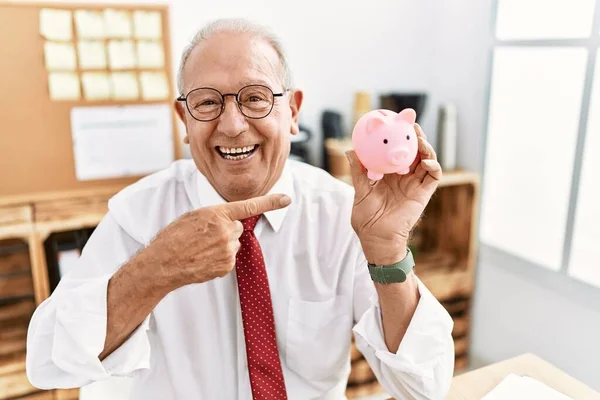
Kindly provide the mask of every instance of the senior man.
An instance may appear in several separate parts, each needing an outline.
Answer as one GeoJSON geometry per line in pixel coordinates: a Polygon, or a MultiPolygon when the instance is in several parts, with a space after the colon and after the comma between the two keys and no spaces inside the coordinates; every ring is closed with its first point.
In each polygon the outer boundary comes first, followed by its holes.
{"type": "Polygon", "coordinates": [[[182,55],[178,83],[181,95],[174,104],[185,126],[193,160],[183,160],[124,189],[109,201],[109,210],[88,241],[76,267],[64,277],[52,295],[36,309],[28,333],[27,374],[32,384],[42,389],[78,387],[113,376],[133,377],[133,399],[343,399],[350,367],[349,353],[352,334],[385,390],[398,399],[443,399],[449,387],[453,371],[452,321],[446,311],[411,271],[413,261],[407,245],[410,233],[435,190],[442,173],[433,150],[416,124],[419,154],[408,175],[388,175],[374,185],[353,152],[349,153],[354,190],[321,170],[289,159],[290,137],[298,133],[298,115],[304,95],[292,86],[291,75],[279,40],[264,28],[243,20],[217,20],[200,30],[182,55]]]}

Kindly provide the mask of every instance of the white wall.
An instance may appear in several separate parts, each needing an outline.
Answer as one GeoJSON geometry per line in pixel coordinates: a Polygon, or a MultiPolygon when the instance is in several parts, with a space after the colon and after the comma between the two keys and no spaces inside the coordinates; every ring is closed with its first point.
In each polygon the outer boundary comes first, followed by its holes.
{"type": "Polygon", "coordinates": [[[484,364],[512,357],[527,352],[531,352],[553,364],[596,390],[600,391],[600,344],[600,312],[579,302],[574,301],[573,297],[558,293],[543,286],[536,280],[509,270],[501,265],[495,265],[491,260],[485,259],[479,265],[474,312],[472,352],[477,364],[484,364]]]}
{"type": "Polygon", "coordinates": [[[488,25],[487,5],[490,0],[442,2],[433,0],[415,1],[381,0],[376,2],[339,0],[290,2],[269,0],[210,2],[199,2],[187,0],[173,0],[171,4],[171,24],[173,28],[173,64],[178,65],[180,52],[198,27],[212,19],[222,17],[246,17],[271,26],[281,37],[287,49],[297,86],[304,91],[305,97],[300,120],[319,135],[321,112],[326,108],[335,109],[345,115],[345,127],[349,129],[352,113],[354,91],[365,90],[372,92],[373,106],[378,107],[378,94],[390,91],[423,91],[430,94],[424,115],[423,128],[434,143],[438,105],[440,101],[455,101],[460,115],[460,141],[463,146],[459,152],[459,164],[467,168],[479,169],[483,108],[483,91],[485,80],[485,36],[480,35],[488,25]]]}

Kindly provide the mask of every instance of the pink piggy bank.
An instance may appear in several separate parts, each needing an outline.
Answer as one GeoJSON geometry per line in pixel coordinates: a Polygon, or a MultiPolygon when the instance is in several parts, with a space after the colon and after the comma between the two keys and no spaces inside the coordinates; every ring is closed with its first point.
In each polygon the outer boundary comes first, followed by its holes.
{"type": "Polygon", "coordinates": [[[352,134],[352,143],[357,156],[368,171],[367,175],[370,180],[380,180],[387,173],[407,174],[411,165],[416,157],[418,149],[418,142],[416,133],[413,126],[416,120],[416,113],[413,109],[407,108],[398,113],[383,109],[370,111],[361,117],[357,122],[352,134]]]}

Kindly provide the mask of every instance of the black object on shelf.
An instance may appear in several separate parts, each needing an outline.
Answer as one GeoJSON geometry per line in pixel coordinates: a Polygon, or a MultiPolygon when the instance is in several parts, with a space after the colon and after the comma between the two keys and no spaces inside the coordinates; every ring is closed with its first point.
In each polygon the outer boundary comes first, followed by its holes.
{"type": "Polygon", "coordinates": [[[330,171],[328,155],[325,146],[325,140],[332,138],[333,139],[341,139],[346,137],[341,113],[331,110],[325,110],[322,115],[321,124],[323,134],[322,153],[322,164],[324,169],[329,172],[330,171]]]}
{"type": "Polygon", "coordinates": [[[382,109],[387,109],[395,112],[399,112],[406,108],[411,108],[415,110],[417,115],[417,122],[419,122],[423,116],[425,109],[427,98],[427,93],[389,93],[380,95],[380,104],[382,109]]]}
{"type": "Polygon", "coordinates": [[[312,137],[312,132],[307,127],[302,124],[299,124],[299,134],[291,137],[291,147],[290,154],[289,158],[300,161],[310,164],[310,141],[312,137]]]}
{"type": "Polygon", "coordinates": [[[44,243],[50,288],[52,293],[57,286],[61,278],[61,253],[77,251],[80,254],[95,228],[84,229],[62,232],[56,232],[51,234],[44,243]]]}

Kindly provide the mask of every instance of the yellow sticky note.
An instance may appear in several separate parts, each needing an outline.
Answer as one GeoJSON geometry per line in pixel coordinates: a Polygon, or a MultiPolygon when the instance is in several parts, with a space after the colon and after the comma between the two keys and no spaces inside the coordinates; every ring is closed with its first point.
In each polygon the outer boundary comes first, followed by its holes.
{"type": "Polygon", "coordinates": [[[157,41],[137,41],[137,54],[138,64],[140,68],[164,68],[164,53],[162,43],[157,41]]]}
{"type": "Polygon", "coordinates": [[[140,75],[140,80],[142,95],[143,100],[162,100],[167,99],[169,95],[169,91],[168,82],[166,77],[164,73],[160,72],[141,72],[140,75]]]}
{"type": "Polygon", "coordinates": [[[104,12],[104,18],[106,30],[106,36],[113,38],[130,38],[132,35],[132,24],[131,13],[127,11],[118,10],[112,9],[105,9],[104,12]]]}
{"type": "Polygon", "coordinates": [[[102,13],[96,11],[82,10],[75,10],[75,20],[78,37],[82,39],[102,39],[106,37],[105,31],[104,18],[102,13]]]}
{"type": "Polygon", "coordinates": [[[70,10],[47,9],[41,9],[39,16],[39,24],[40,34],[49,40],[68,41],[72,39],[72,14],[70,10]]]}
{"type": "Polygon", "coordinates": [[[82,74],[82,82],[84,94],[86,100],[108,100],[111,96],[111,89],[107,73],[101,72],[86,72],[82,74]]]}
{"type": "Polygon", "coordinates": [[[105,69],[107,65],[105,46],[102,41],[88,41],[80,40],[77,46],[78,50],[79,64],[82,69],[105,69]]]}
{"type": "Polygon", "coordinates": [[[118,100],[133,100],[139,98],[139,93],[138,82],[135,73],[131,72],[113,72],[111,75],[111,83],[112,95],[113,99],[118,100]]]}
{"type": "Polygon", "coordinates": [[[48,76],[49,94],[51,100],[79,100],[81,96],[80,89],[80,83],[77,74],[68,72],[51,72],[48,76]]]}
{"type": "Polygon", "coordinates": [[[156,11],[135,11],[133,17],[135,37],[141,39],[160,39],[162,36],[162,20],[161,13],[156,11]]]}
{"type": "Polygon", "coordinates": [[[109,40],[108,46],[109,64],[111,69],[132,69],[136,67],[136,60],[133,42],[130,40],[109,40]]]}
{"type": "Polygon", "coordinates": [[[75,50],[72,44],[46,41],[44,45],[45,64],[48,71],[61,70],[72,71],[76,69],[76,61],[75,50]]]}

